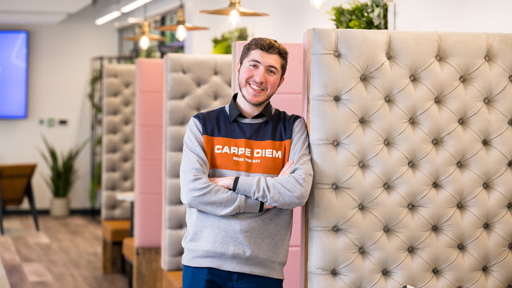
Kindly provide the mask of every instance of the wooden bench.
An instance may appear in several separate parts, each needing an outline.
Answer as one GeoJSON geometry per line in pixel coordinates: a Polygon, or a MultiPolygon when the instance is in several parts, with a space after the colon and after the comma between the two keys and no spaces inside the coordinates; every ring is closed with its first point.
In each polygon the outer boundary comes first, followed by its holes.
{"type": "Polygon", "coordinates": [[[103,220],[102,223],[103,247],[102,256],[102,270],[104,274],[123,273],[122,240],[130,236],[130,220],[103,220]]]}
{"type": "Polygon", "coordinates": [[[183,271],[166,271],[165,274],[164,284],[164,288],[181,288],[183,287],[182,282],[183,271]]]}

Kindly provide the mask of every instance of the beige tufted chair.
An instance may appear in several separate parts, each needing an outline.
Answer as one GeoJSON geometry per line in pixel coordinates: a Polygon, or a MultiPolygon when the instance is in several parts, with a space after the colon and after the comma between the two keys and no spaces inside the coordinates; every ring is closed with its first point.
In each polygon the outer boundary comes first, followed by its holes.
{"type": "Polygon", "coordinates": [[[504,288],[512,286],[512,34],[377,31],[314,29],[306,33],[308,72],[307,78],[310,139],[315,176],[308,212],[308,250],[307,275],[309,288],[362,287],[400,287],[407,284],[417,287],[467,288],[472,287],[504,288]]]}
{"type": "Polygon", "coordinates": [[[130,235],[131,227],[130,219],[131,213],[131,203],[118,198],[123,193],[133,193],[134,185],[134,123],[135,79],[136,73],[134,64],[109,64],[104,67],[104,82],[102,145],[102,180],[101,209],[103,244],[102,255],[102,271],[108,274],[122,272],[122,240],[130,235]]]}
{"type": "MultiPolygon", "coordinates": [[[[180,199],[180,169],[183,145],[183,140],[187,125],[192,116],[201,111],[210,110],[229,103],[231,99],[231,73],[232,61],[230,55],[203,55],[167,54],[165,58],[165,107],[164,118],[166,131],[165,136],[164,168],[165,172],[164,179],[164,200],[163,217],[162,266],[164,270],[182,270],[181,257],[183,253],[181,241],[186,230],[186,222],[185,218],[186,208],[180,199]]],[[[175,287],[173,284],[166,287],[175,287]]]]}

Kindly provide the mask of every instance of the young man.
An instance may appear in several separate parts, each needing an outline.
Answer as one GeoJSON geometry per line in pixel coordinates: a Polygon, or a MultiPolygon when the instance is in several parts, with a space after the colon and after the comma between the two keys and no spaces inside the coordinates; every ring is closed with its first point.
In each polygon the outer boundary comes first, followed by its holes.
{"type": "Polygon", "coordinates": [[[307,130],[303,119],[295,115],[289,115],[271,106],[270,99],[284,80],[288,57],[287,49],[275,40],[264,38],[255,38],[245,45],[237,67],[239,92],[234,95],[230,104],[220,108],[195,115],[188,124],[184,140],[183,155],[180,173],[181,189],[181,199],[187,207],[187,231],[183,239],[184,254],[182,260],[184,265],[183,288],[245,287],[262,288],[282,287],[292,225],[292,208],[304,205],[309,195],[313,173],[309,151],[307,130]]]}

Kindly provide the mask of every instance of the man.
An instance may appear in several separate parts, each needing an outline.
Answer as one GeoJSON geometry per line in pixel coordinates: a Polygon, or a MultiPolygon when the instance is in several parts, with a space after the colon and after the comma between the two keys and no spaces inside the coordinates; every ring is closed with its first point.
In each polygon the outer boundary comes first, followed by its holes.
{"type": "Polygon", "coordinates": [[[220,287],[269,288],[282,287],[292,225],[293,208],[304,205],[309,195],[313,173],[309,151],[307,130],[303,119],[295,115],[289,115],[271,106],[270,100],[284,80],[288,57],[287,49],[275,40],[264,38],[255,38],[245,45],[237,66],[239,93],[234,95],[230,104],[220,108],[195,115],[188,124],[184,140],[183,155],[180,173],[181,189],[181,199],[187,207],[187,231],[183,239],[184,254],[182,260],[184,265],[183,288],[209,288],[220,287]]]}

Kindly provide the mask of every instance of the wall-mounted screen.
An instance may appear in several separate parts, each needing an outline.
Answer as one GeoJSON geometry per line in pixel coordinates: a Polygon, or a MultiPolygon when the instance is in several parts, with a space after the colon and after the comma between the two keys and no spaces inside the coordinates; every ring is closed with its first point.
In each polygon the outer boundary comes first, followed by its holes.
{"type": "Polygon", "coordinates": [[[27,118],[27,106],[28,74],[28,31],[10,31],[0,30],[0,119],[20,119],[27,118]]]}

